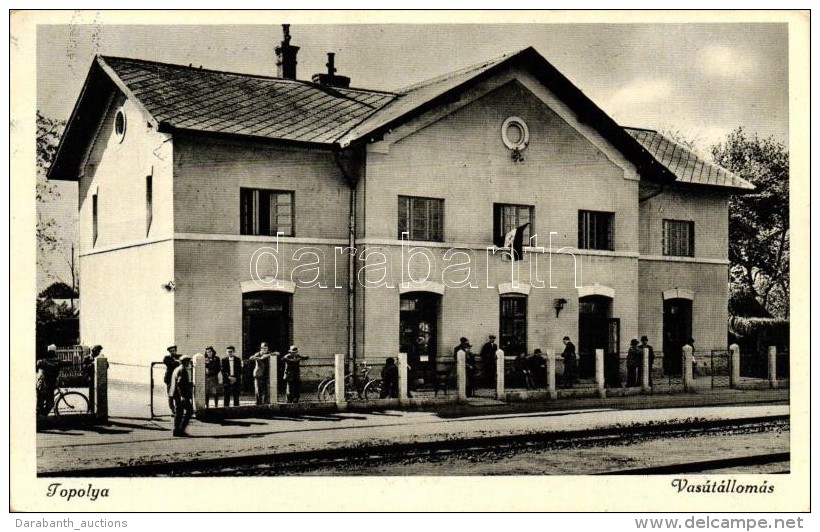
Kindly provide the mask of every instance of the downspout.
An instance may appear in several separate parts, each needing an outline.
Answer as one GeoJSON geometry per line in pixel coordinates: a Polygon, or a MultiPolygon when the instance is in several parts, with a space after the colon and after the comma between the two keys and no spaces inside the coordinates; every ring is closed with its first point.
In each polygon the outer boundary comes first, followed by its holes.
{"type": "Polygon", "coordinates": [[[350,189],[349,200],[348,227],[348,277],[347,290],[348,294],[347,313],[347,335],[349,372],[355,372],[357,359],[356,326],[356,302],[355,247],[356,225],[356,205],[357,197],[356,190],[359,180],[362,164],[356,165],[356,153],[351,151],[337,148],[334,152],[334,160],[350,189]]]}

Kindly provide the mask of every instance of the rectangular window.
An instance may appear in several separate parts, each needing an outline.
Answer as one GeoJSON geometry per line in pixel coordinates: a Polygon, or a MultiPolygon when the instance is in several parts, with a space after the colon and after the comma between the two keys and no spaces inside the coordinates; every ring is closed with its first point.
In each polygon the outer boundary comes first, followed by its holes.
{"type": "Polygon", "coordinates": [[[591,211],[578,211],[578,249],[614,250],[613,226],[614,218],[614,213],[609,212],[591,211]]]}
{"type": "Polygon", "coordinates": [[[694,257],[694,222],[690,221],[674,220],[665,220],[663,222],[663,254],[667,256],[679,256],[694,257]]]}
{"type": "Polygon", "coordinates": [[[146,236],[149,234],[152,223],[153,216],[152,203],[152,198],[153,194],[152,189],[152,175],[148,175],[146,178],[146,236]]]}
{"type": "Polygon", "coordinates": [[[240,230],[242,235],[256,235],[275,236],[278,232],[286,236],[294,236],[294,193],[289,191],[282,191],[240,188],[240,195],[240,230]]]}
{"type": "Polygon", "coordinates": [[[438,199],[406,196],[398,196],[398,238],[402,239],[402,233],[409,233],[409,240],[436,241],[440,242],[444,241],[443,229],[444,199],[438,199]]]}
{"type": "Polygon", "coordinates": [[[92,246],[95,245],[98,237],[98,194],[94,193],[92,197],[92,246]]]}
{"type": "Polygon", "coordinates": [[[527,348],[526,344],[527,336],[527,300],[526,296],[520,295],[508,295],[500,297],[500,346],[506,355],[516,355],[525,353],[527,348]]]}
{"type": "Polygon", "coordinates": [[[506,234],[529,222],[530,224],[523,232],[524,247],[530,244],[529,237],[533,234],[534,216],[534,207],[523,205],[494,204],[493,225],[493,242],[498,247],[503,247],[506,234]]]}

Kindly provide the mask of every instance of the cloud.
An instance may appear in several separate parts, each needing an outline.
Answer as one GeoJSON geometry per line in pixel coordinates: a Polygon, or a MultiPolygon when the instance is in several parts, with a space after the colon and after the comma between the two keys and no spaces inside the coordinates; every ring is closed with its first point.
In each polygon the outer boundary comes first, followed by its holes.
{"type": "Polygon", "coordinates": [[[723,45],[709,45],[699,50],[696,57],[696,63],[701,73],[711,78],[734,79],[743,79],[756,70],[756,63],[753,57],[743,50],[723,45]]]}
{"type": "Polygon", "coordinates": [[[644,114],[648,109],[657,107],[670,99],[674,91],[674,85],[667,78],[656,78],[638,77],[617,89],[611,96],[603,102],[603,108],[607,110],[611,116],[617,120],[627,119],[631,116],[644,114]]]}

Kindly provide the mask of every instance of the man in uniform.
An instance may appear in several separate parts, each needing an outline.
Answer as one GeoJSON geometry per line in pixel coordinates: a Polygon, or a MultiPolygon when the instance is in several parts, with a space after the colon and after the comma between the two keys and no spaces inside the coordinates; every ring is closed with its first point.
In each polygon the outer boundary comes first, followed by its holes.
{"type": "Polygon", "coordinates": [[[172,374],[169,390],[169,395],[174,403],[174,430],[173,435],[177,437],[182,437],[187,436],[185,430],[193,414],[193,389],[190,372],[192,357],[188,355],[183,355],[179,360],[179,364],[174,370],[172,374]]]}
{"type": "Polygon", "coordinates": [[[163,364],[165,365],[166,369],[164,376],[164,381],[168,395],[168,403],[172,413],[175,414],[175,405],[170,393],[171,379],[174,371],[179,365],[179,358],[180,356],[177,352],[177,345],[172,345],[167,348],[168,353],[163,359],[163,364]]]}

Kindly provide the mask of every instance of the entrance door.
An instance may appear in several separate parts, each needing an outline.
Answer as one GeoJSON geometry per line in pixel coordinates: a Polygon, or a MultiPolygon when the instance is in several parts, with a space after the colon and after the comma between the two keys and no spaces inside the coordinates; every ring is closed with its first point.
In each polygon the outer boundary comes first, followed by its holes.
{"type": "Polygon", "coordinates": [[[399,341],[400,351],[408,354],[408,363],[411,368],[411,373],[419,378],[426,373],[435,371],[435,365],[438,339],[437,335],[441,295],[425,292],[412,292],[400,296],[400,320],[399,341]]]}
{"type": "MultiPolygon", "coordinates": [[[[271,352],[277,351],[283,354],[288,350],[291,343],[291,294],[276,292],[254,292],[243,294],[243,359],[245,360],[258,351],[262,342],[267,342],[271,352]]],[[[252,376],[253,364],[246,364],[243,373],[243,384],[247,391],[253,390],[253,380],[252,376]]]]}
{"type": "Polygon", "coordinates": [[[687,299],[666,299],[664,303],[663,334],[663,370],[666,375],[678,376],[682,374],[682,348],[692,334],[692,301],[687,299]]]}
{"type": "Polygon", "coordinates": [[[579,373],[582,378],[589,378],[594,376],[595,366],[595,349],[603,349],[606,353],[610,345],[610,315],[611,299],[604,296],[589,296],[579,299],[579,334],[578,343],[579,365],[579,373]]]}

